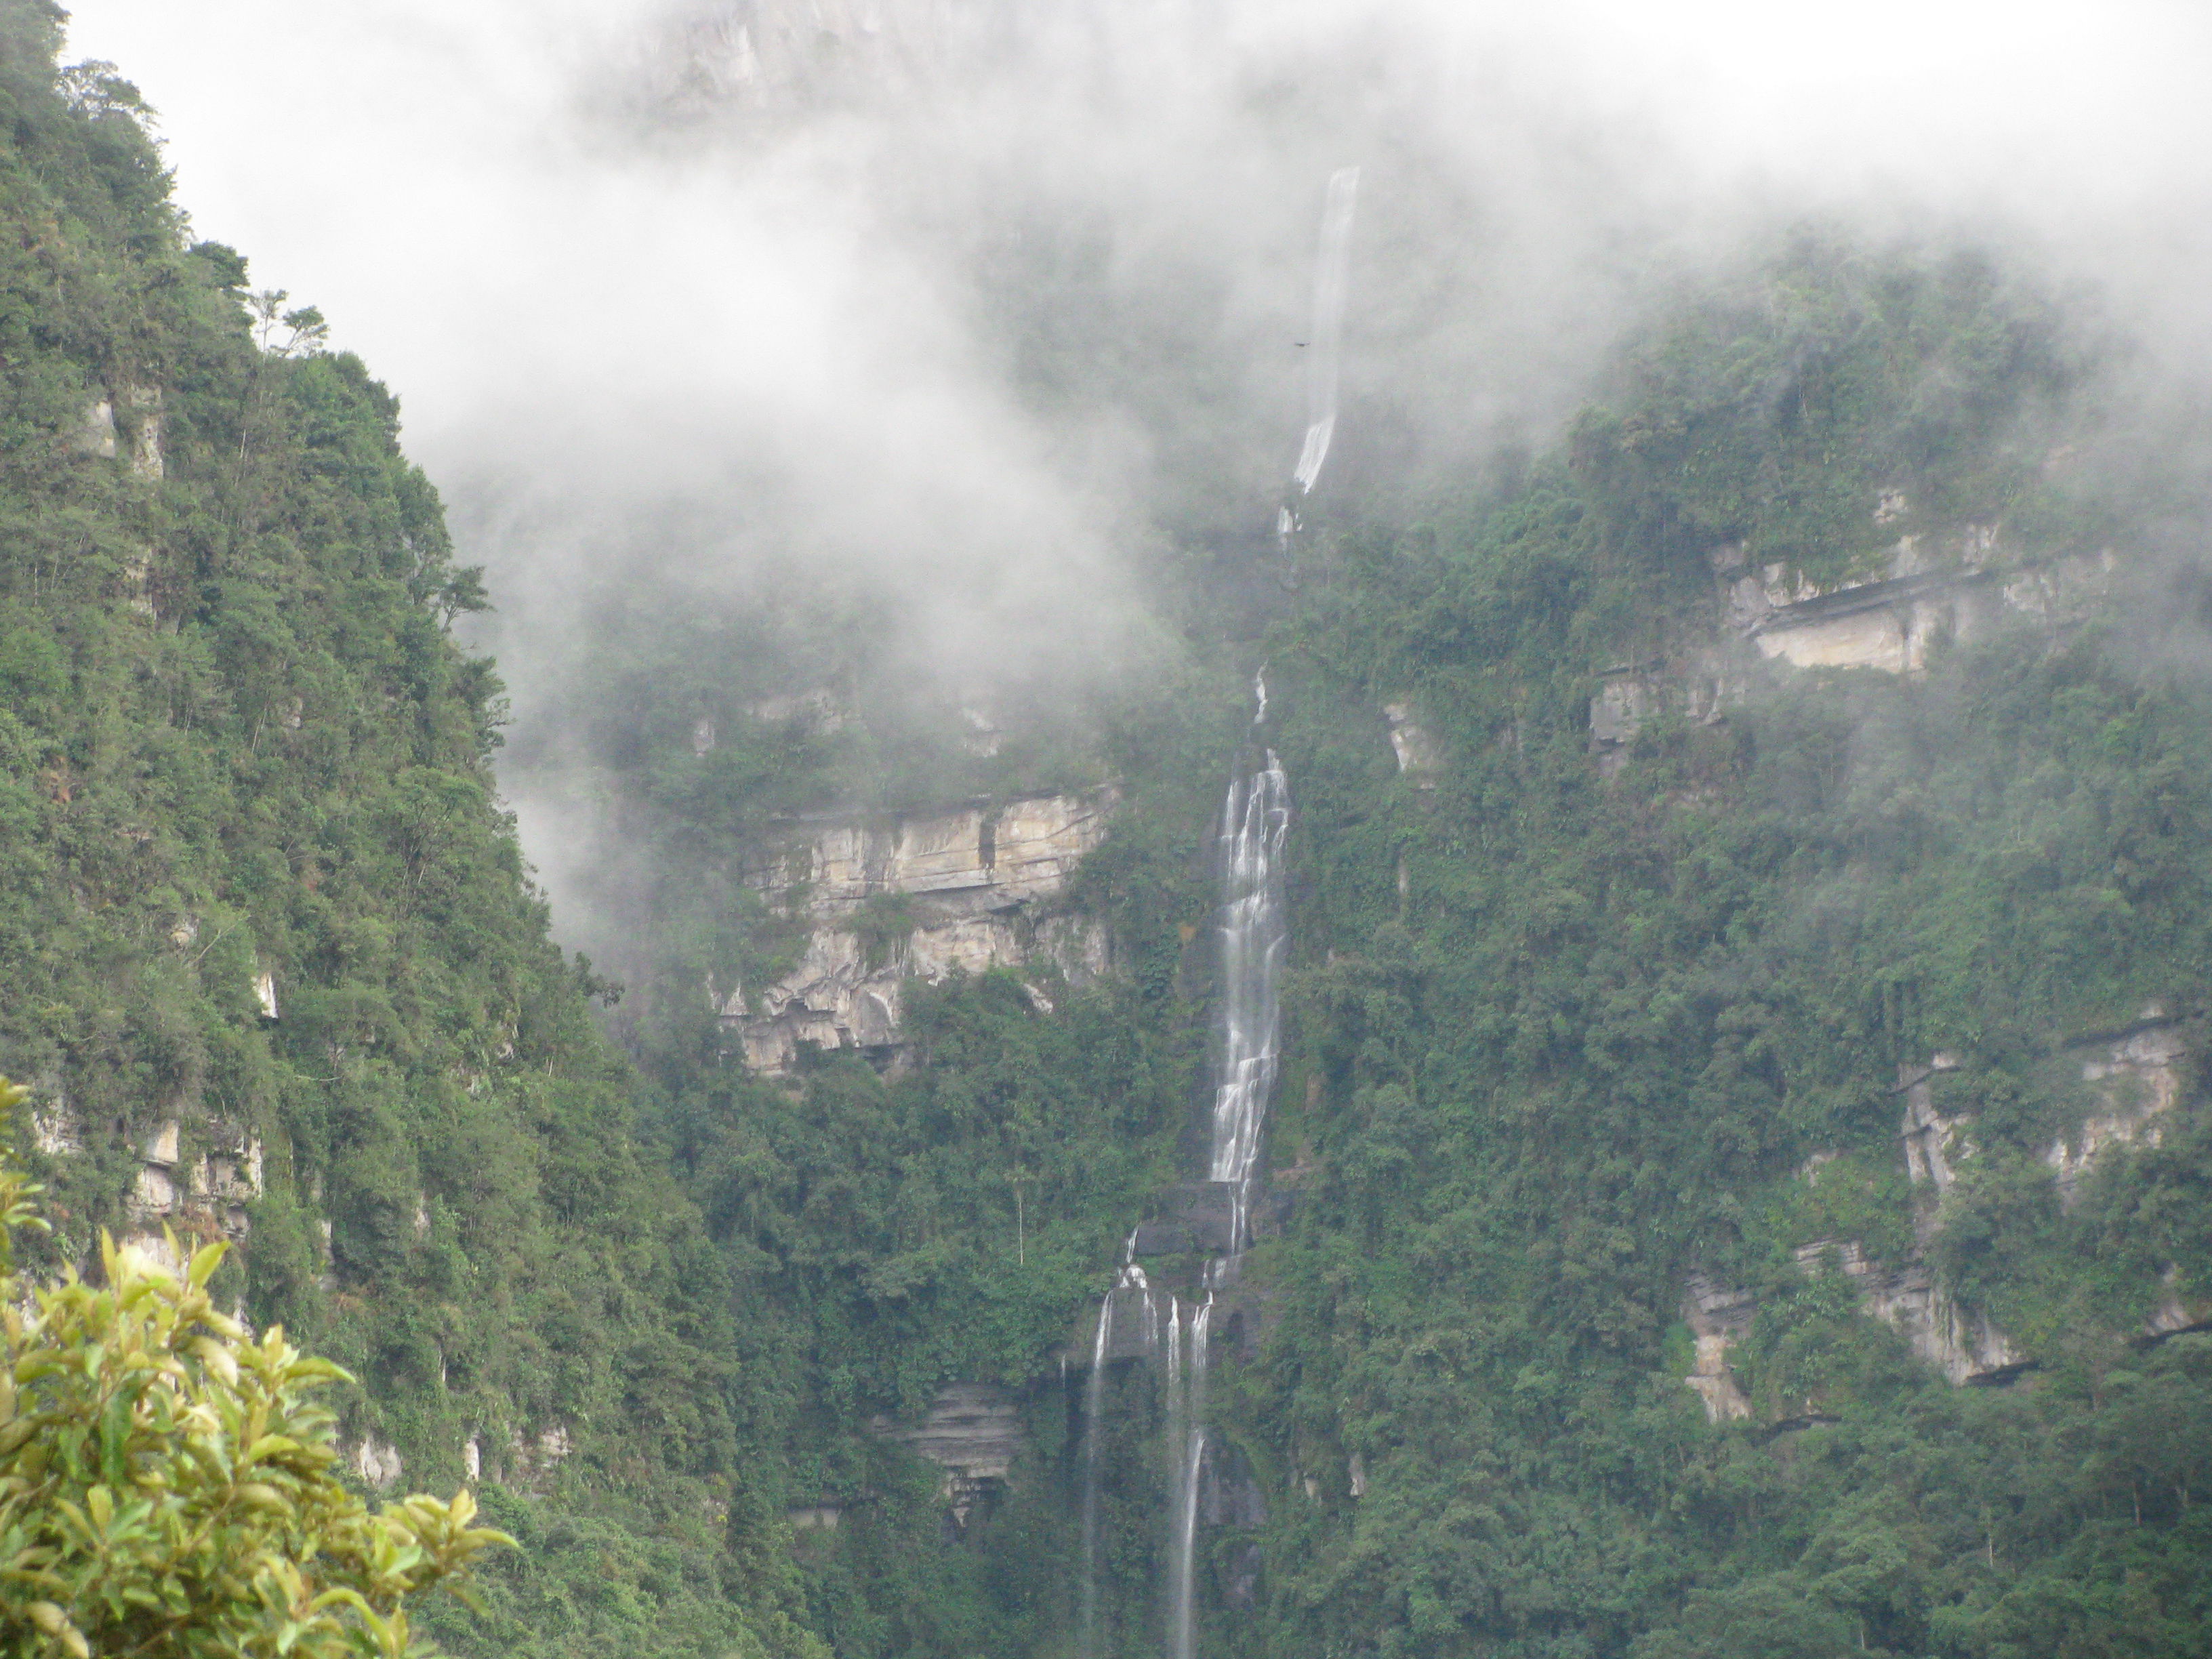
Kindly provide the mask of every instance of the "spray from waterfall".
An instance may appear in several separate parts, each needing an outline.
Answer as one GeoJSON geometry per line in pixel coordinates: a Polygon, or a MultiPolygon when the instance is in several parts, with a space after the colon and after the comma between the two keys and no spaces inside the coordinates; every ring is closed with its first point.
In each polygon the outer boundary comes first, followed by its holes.
{"type": "Polygon", "coordinates": [[[1168,1455],[1174,1460],[1170,1482],[1170,1659],[1194,1659],[1194,1550],[1199,1490],[1206,1449],[1205,1388],[1208,1368],[1208,1335],[1213,1299],[1210,1293],[1204,1303],[1191,1309],[1188,1326],[1188,1361],[1182,1368],[1181,1391],[1176,1410],[1171,1414],[1168,1455]]]}

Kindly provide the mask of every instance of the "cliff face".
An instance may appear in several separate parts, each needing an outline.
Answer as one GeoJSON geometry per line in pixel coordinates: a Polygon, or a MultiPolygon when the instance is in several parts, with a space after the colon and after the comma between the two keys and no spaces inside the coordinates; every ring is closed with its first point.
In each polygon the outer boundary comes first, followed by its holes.
{"type": "MultiPolygon", "coordinates": [[[[747,1065],[765,1073],[787,1073],[804,1043],[888,1054],[902,1042],[901,982],[910,976],[929,981],[1000,967],[1054,973],[1079,985],[1107,971],[1107,940],[1100,925],[1055,908],[1079,863],[1102,840],[1115,798],[1109,789],[1079,794],[1054,794],[915,814],[824,817],[793,825],[746,875],[778,917],[805,930],[797,963],[763,986],[735,988],[716,999],[720,1023],[741,1041],[747,1065]]],[[[1047,992],[1032,985],[1031,998],[1048,1008],[1047,992]]]]}
{"type": "MultiPolygon", "coordinates": [[[[1902,536],[1864,574],[1820,584],[1775,561],[1754,567],[1737,544],[1722,544],[1709,553],[1713,582],[1710,620],[1658,654],[1605,670],[1589,705],[1589,743],[1602,773],[1611,776],[1646,721],[1665,714],[1710,724],[1743,702],[1757,664],[1800,670],[1863,669],[1902,677],[1924,674],[1932,649],[1983,641],[2009,623],[2029,619],[2058,635],[2081,624],[2112,587],[2113,555],[2056,557],[2010,547],[1996,526],[1968,524],[1902,536]]],[[[1892,491],[1873,515],[1878,525],[1904,511],[1901,495],[1892,491]]]]}
{"type": "MultiPolygon", "coordinates": [[[[1815,1238],[1796,1248],[1796,1265],[1809,1278],[1838,1273],[1850,1284],[1864,1314],[1898,1330],[1916,1354],[1955,1386],[2008,1382],[2033,1361],[1984,1310],[1962,1308],[1931,1267],[1924,1255],[1952,1218],[1948,1200],[1977,1153],[1972,1117],[1945,1115],[1934,1099],[1936,1080],[1960,1068],[1958,1055],[1939,1052],[1924,1066],[1901,1067],[1898,1158],[1915,1199],[1915,1247],[1901,1259],[1884,1261],[1858,1239],[1815,1238]]],[[[2125,1028],[2079,1036],[2062,1048],[2066,1067],[2077,1071],[2090,1104],[2073,1127],[2053,1139],[2042,1155],[2061,1206],[2072,1208],[2100,1154],[2118,1146],[2160,1145],[2166,1118],[2183,1097],[2190,1054],[2178,1021],[2154,1005],[2125,1028]]],[[[1686,1381],[1713,1423],[1752,1417],[1754,1407],[1736,1380],[1728,1353],[1745,1340],[1759,1308],[1757,1297],[1693,1273],[1686,1284],[1680,1313],[1696,1340],[1696,1363],[1686,1381]]],[[[2212,1304],[2186,1302],[2171,1288],[2176,1273],[2167,1267],[2165,1290],[2137,1335],[2144,1342],[2212,1325],[2212,1304]]],[[[1800,1179],[1817,1183],[1827,1160],[1815,1157],[1800,1179]]]]}
{"type": "Polygon", "coordinates": [[[356,357],[325,351],[311,313],[267,336],[251,327],[243,259],[190,237],[134,89],[98,64],[57,74],[58,9],[0,0],[0,1068],[31,1087],[22,1121],[0,1129],[45,1188],[54,1232],[30,1246],[36,1272],[98,1262],[102,1231],[161,1261],[228,1243],[213,1287],[223,1305],[337,1362],[356,1378],[331,1391],[351,1468],[368,1484],[452,1487],[462,1480],[586,1486],[617,1449],[635,1491],[690,1504],[708,1471],[727,1466],[732,1425],[707,1352],[728,1347],[720,1279],[683,1269],[698,1214],[630,1139],[623,1061],[592,1025],[584,987],[554,945],[491,782],[496,678],[451,636],[455,615],[482,605],[475,572],[456,567],[436,492],[399,447],[398,403],[356,357]],[[648,1342],[693,1389],[679,1426],[641,1427],[634,1356],[648,1342]]]}

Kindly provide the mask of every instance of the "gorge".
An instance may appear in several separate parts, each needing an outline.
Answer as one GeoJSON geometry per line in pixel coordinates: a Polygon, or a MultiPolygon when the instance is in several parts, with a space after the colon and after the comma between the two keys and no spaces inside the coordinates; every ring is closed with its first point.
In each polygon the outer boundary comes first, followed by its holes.
{"type": "MultiPolygon", "coordinates": [[[[452,362],[499,384],[467,451],[344,343],[188,220],[193,150],[163,151],[122,70],[67,59],[50,6],[0,0],[0,1062],[31,1094],[3,1136],[53,1228],[15,1247],[36,1279],[99,1262],[102,1231],[161,1262],[223,1242],[214,1305],[341,1364],[331,1456],[374,1502],[466,1489],[519,1546],[483,1561],[478,1604],[426,1601],[414,1626],[459,1659],[1313,1659],[2181,1658],[2212,1641],[2212,1115],[2203,1075],[2212,969],[2212,468],[2191,362],[2120,298],[2103,311],[2056,252],[1974,218],[1815,213],[1660,233],[1616,201],[1568,223],[1609,149],[1577,150],[1510,82],[1412,24],[1289,23],[1249,10],[708,5],[642,22],[557,102],[589,143],[530,145],[533,179],[588,177],[500,288],[561,347],[532,356],[492,306],[452,362]],[[634,253],[712,288],[713,306],[617,280],[634,253]],[[624,246],[600,191],[696,240],[624,246]],[[527,499],[462,463],[492,452],[531,472],[527,499]]],[[[478,88],[485,119],[526,76],[520,57],[478,88]]]]}

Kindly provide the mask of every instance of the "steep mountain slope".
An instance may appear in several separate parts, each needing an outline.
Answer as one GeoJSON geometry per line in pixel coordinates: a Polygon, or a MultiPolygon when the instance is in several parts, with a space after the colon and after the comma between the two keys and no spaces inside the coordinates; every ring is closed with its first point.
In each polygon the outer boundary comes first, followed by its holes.
{"type": "MultiPolygon", "coordinates": [[[[623,999],[556,948],[492,789],[500,686],[447,630],[482,597],[398,444],[395,400],[222,247],[191,244],[129,87],[96,66],[56,73],[52,8],[0,0],[0,1063],[39,1085],[21,1134],[58,1198],[57,1266],[104,1226],[240,1239],[223,1291],[353,1368],[347,1430],[365,1484],[472,1482],[526,1547],[441,1635],[464,1653],[1066,1654],[1158,1651],[1166,1547],[1157,1354],[1091,1344],[1097,1300],[1140,1241],[1157,1284],[1193,1289],[1214,896],[1206,863],[1261,665],[1291,793],[1289,1029],[1256,1249],[1222,1280],[1200,1538],[1199,1651],[1520,1656],[2195,1654],[2208,1644],[2212,1145],[2197,1067],[2212,950],[2212,698],[2201,679],[2202,457],[2149,455],[2099,350],[2044,296],[1981,259],[1809,237],[1676,298],[1553,452],[1415,506],[1376,486],[1290,544],[1216,536],[1220,499],[1144,574],[1180,635],[1139,684],[1038,702],[1015,687],[915,689],[861,596],[712,595],[616,576],[566,690],[501,761],[507,786],[600,803],[594,946],[629,984],[623,999]],[[1102,1363],[1097,1577],[1085,1590],[1083,1404],[1102,1363]]],[[[1049,325],[1048,283],[1008,327],[1049,325]]]]}
{"type": "Polygon", "coordinates": [[[588,1013],[595,981],[552,945],[489,771],[501,701],[491,665],[456,649],[447,626],[481,599],[473,572],[454,567],[435,492],[398,448],[398,404],[353,356],[324,352],[316,316],[244,291],[245,263],[227,248],[189,241],[133,89],[100,64],[55,72],[58,12],[17,0],[0,8],[0,1063],[36,1085],[20,1139],[53,1194],[53,1261],[95,1260],[94,1230],[238,1239],[222,1289],[354,1371],[344,1428],[367,1484],[451,1486],[465,1477],[554,1495],[543,1508],[489,1492],[487,1508],[548,1547],[495,1575],[488,1631],[512,1637],[523,1617],[546,1639],[638,1639],[654,1628],[741,1646],[797,1640],[775,1612],[776,1555],[745,1579],[724,1534],[748,1535],[735,1474],[734,1335],[723,1269],[694,1210],[630,1136],[629,1073],[588,1013]],[[570,1569],[618,1605],[574,1607],[570,1569]],[[635,1585],[673,1576],[690,1589],[645,1597],[635,1585]]]}
{"type": "MultiPolygon", "coordinates": [[[[1976,258],[1807,238],[1686,296],[1626,350],[1610,395],[1522,475],[1425,506],[1372,498],[1295,547],[1258,606],[1182,608],[1194,671],[1062,731],[1054,773],[1010,720],[995,753],[870,692],[866,643],[754,605],[708,621],[695,601],[637,592],[586,683],[628,688],[587,745],[635,848],[640,1049],[687,1174],[738,1270],[813,1355],[792,1372],[788,1500],[827,1526],[803,1551],[825,1632],[850,1652],[1058,1651],[1079,1626],[1085,1323],[1126,1229],[1195,1173],[1194,1042],[1208,991],[1210,894],[1194,878],[1260,660],[1293,794],[1291,1038],[1272,1132],[1276,1222],[1226,1302],[1201,1549],[1201,1650],[1549,1655],[2187,1652],[2202,1641],[2208,1279],[2205,1117],[2194,1067],[2207,954],[2208,690],[2189,666],[2204,613],[2191,460],[2116,424],[2108,358],[2039,293],[1976,258]],[[749,871],[799,834],[817,874],[854,797],[917,830],[948,818],[947,774],[988,817],[1042,788],[1116,782],[1110,830],[1061,901],[1104,927],[1111,970],[1069,1001],[1053,963],[1015,956],[925,994],[909,980],[905,1027],[816,1026],[829,1051],[768,1081],[738,1042],[762,992],[803,997],[823,928],[879,927],[887,958],[933,979],[915,877],[884,862],[877,922],[792,909],[749,871]],[[1022,1431],[981,1449],[952,1432],[971,1396],[947,1387],[932,1424],[965,1527],[917,1577],[928,1498],[866,1453],[872,1432],[949,1383],[999,1385],[1022,1431]],[[736,682],[659,616],[758,638],[736,682]],[[1099,1122],[1141,1074],[1156,1104],[1099,1122]],[[1024,1283],[1034,1322],[1008,1328],[1005,1287],[1024,1283]]],[[[1143,1354],[1115,1352],[1100,1650],[1156,1650],[1167,1533],[1143,1354]]],[[[1255,557],[1246,549],[1184,559],[1185,574],[1255,557]]]]}

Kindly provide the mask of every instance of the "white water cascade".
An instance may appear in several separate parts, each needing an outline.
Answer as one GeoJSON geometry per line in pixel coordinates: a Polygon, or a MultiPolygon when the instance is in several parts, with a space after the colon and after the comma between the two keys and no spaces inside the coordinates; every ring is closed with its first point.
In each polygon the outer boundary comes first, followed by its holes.
{"type": "MultiPolygon", "coordinates": [[[[1267,1110],[1277,1073],[1280,1018],[1279,981],[1288,934],[1284,917],[1281,858],[1291,814],[1287,778],[1273,749],[1262,748],[1261,763],[1233,781],[1226,798],[1217,848],[1221,980],[1217,1025],[1216,1073],[1209,1179],[1232,1188],[1231,1253],[1241,1252],[1248,1240],[1249,1198],[1267,1110]]],[[[1266,719],[1265,677],[1258,681],[1256,727],[1266,719]]]]}
{"type": "MultiPolygon", "coordinates": [[[[1359,174],[1357,166],[1336,169],[1328,183],[1320,235],[1307,368],[1308,424],[1293,478],[1298,497],[1310,494],[1318,479],[1332,441],[1337,417],[1341,357],[1342,321],[1347,288],[1348,253],[1359,174]]],[[[1285,504],[1278,516],[1278,536],[1285,543],[1298,526],[1293,507],[1285,504]]]]}
{"type": "MultiPolygon", "coordinates": [[[[1219,970],[1208,1182],[1229,1190],[1229,1232],[1202,1282],[1210,1288],[1234,1283],[1237,1261],[1250,1242],[1252,1201],[1265,1122],[1279,1065],[1280,979],[1288,942],[1282,862],[1291,813],[1287,775],[1266,738],[1269,699],[1263,670],[1255,678],[1255,742],[1227,790],[1216,842],[1219,970]]],[[[1166,1659],[1194,1659],[1195,1542],[1199,1499],[1208,1448],[1205,1417],[1213,1293],[1190,1305],[1170,1293],[1163,1314],[1136,1259],[1133,1233],[1115,1285],[1101,1304],[1085,1397],[1079,1659],[1100,1659],[1099,1577],[1103,1549],[1099,1491],[1109,1367],[1116,1356],[1116,1305],[1142,1320],[1145,1356],[1155,1361],[1164,1349],[1169,1571],[1166,1589],[1166,1659]]],[[[1297,499],[1311,493],[1328,454],[1336,420],[1349,243],[1359,172],[1345,167],[1330,177],[1322,228],[1308,370],[1309,423],[1293,478],[1297,499]]],[[[1287,502],[1279,514],[1278,532],[1285,547],[1298,527],[1297,515],[1287,502]]]]}
{"type": "MultiPolygon", "coordinates": [[[[1207,1284],[1226,1284],[1249,1238],[1251,1205],[1265,1121],[1279,1064],[1280,976],[1287,944],[1281,862],[1290,821],[1289,782],[1277,755],[1263,744],[1231,782],[1224,802],[1216,848],[1220,981],[1217,1007],[1209,1179],[1230,1188],[1231,1217],[1225,1257],[1208,1270],[1207,1284]]],[[[1079,1646],[1079,1659],[1098,1659],[1101,1649],[1099,1585],[1103,1547],[1099,1494],[1107,1402],[1107,1371],[1136,1320],[1145,1357],[1163,1367],[1168,1562],[1164,1614],[1167,1659],[1194,1659],[1195,1545],[1199,1501],[1207,1445],[1205,1416],[1213,1295],[1193,1304],[1155,1291],[1134,1258],[1136,1235],[1131,1235],[1121,1272],[1100,1306],[1083,1403],[1082,1550],[1079,1646]]],[[[1264,674],[1255,681],[1255,729],[1265,726],[1267,698],[1264,674]]]]}
{"type": "Polygon", "coordinates": [[[1171,1461],[1170,1490],[1170,1566],[1169,1616],[1170,1659],[1194,1659],[1194,1550],[1199,1492],[1206,1449],[1205,1388],[1208,1367],[1208,1336],[1213,1297],[1209,1294],[1204,1303],[1190,1308],[1187,1322],[1177,1317],[1169,1328],[1171,1354],[1180,1329],[1186,1354],[1179,1368],[1171,1364],[1168,1453],[1171,1461]]]}

